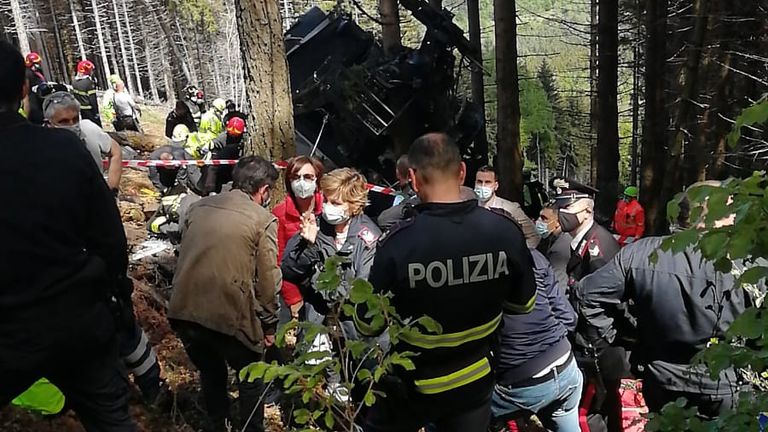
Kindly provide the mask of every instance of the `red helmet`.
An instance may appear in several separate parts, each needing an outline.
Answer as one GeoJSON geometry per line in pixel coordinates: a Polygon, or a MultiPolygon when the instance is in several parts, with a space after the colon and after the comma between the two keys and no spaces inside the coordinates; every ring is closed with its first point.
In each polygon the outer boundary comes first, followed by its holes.
{"type": "Polygon", "coordinates": [[[93,71],[95,67],[93,63],[91,61],[87,60],[81,60],[77,65],[77,73],[86,75],[90,75],[93,71]]]}
{"type": "Polygon", "coordinates": [[[41,64],[42,60],[41,56],[37,53],[35,52],[31,52],[25,56],[25,64],[27,68],[29,68],[36,64],[39,65],[41,64]]]}
{"type": "Polygon", "coordinates": [[[241,118],[237,117],[233,117],[227,122],[226,126],[226,130],[229,135],[235,136],[239,136],[244,133],[245,125],[245,121],[241,118]]]}

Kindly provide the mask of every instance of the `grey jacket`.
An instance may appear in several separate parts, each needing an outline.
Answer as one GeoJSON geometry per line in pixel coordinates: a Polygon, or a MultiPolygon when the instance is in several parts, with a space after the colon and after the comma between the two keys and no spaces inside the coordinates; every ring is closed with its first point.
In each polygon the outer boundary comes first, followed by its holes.
{"type": "MultiPolygon", "coordinates": [[[[746,291],[735,286],[735,275],[717,272],[711,263],[704,260],[700,253],[692,249],[676,254],[659,251],[664,237],[648,237],[625,247],[606,265],[580,281],[576,290],[578,312],[599,338],[611,344],[617,336],[613,311],[620,303],[629,303],[631,312],[637,319],[637,346],[633,353],[632,363],[644,366],[646,379],[669,390],[717,395],[730,394],[738,388],[736,372],[732,369],[724,370],[719,380],[712,380],[703,369],[691,366],[693,356],[705,347],[712,337],[723,338],[732,321],[753,303],[746,291]],[[658,251],[658,262],[652,265],[648,258],[654,251],[658,251]]],[[[734,261],[734,268],[743,270],[743,264],[734,261]]]]}
{"type": "Polygon", "coordinates": [[[351,220],[345,244],[338,251],[335,244],[335,228],[318,216],[319,231],[314,244],[308,242],[298,233],[289,240],[284,251],[281,267],[284,279],[299,286],[305,299],[321,315],[327,314],[329,305],[336,299],[345,296],[349,289],[348,282],[356,278],[368,279],[381,232],[374,222],[367,215],[358,215],[351,220]],[[322,293],[316,289],[317,278],[326,260],[333,256],[339,256],[345,261],[342,265],[343,276],[341,285],[335,293],[322,293]]]}

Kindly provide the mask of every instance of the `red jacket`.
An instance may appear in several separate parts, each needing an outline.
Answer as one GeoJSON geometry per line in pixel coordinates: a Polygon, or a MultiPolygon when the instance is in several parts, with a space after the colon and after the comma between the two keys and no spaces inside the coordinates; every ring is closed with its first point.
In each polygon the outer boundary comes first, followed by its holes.
{"type": "Polygon", "coordinates": [[[626,202],[622,200],[618,203],[614,218],[614,228],[616,232],[620,236],[619,243],[623,245],[629,236],[636,240],[642,237],[644,233],[644,227],[645,219],[644,210],[637,200],[633,199],[632,201],[626,202]]]}
{"type": "MultiPolygon", "coordinates": [[[[273,209],[272,213],[278,220],[278,233],[277,237],[278,249],[278,262],[280,262],[286,245],[290,239],[300,230],[301,222],[301,216],[296,208],[295,201],[288,195],[285,200],[280,203],[273,209]]],[[[287,281],[283,280],[281,293],[287,305],[293,305],[303,300],[302,296],[297,285],[287,281]]],[[[322,194],[318,192],[314,197],[315,201],[314,212],[316,215],[320,215],[322,211],[322,194]]]]}

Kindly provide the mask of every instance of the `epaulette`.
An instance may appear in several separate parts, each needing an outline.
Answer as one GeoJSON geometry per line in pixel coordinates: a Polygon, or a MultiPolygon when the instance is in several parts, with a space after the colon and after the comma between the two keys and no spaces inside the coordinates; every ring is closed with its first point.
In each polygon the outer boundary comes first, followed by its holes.
{"type": "Polygon", "coordinates": [[[398,222],[393,225],[390,229],[385,232],[379,237],[378,241],[381,246],[387,240],[411,225],[412,225],[415,218],[410,218],[398,222]]]}

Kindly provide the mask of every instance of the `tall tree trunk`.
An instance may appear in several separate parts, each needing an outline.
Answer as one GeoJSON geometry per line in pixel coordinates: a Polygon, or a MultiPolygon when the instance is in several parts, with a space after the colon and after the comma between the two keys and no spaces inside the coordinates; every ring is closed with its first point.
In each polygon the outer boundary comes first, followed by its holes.
{"type": "MultiPolygon", "coordinates": [[[[175,18],[175,23],[183,50],[185,59],[191,59],[191,57],[187,45],[185,36],[180,24],[178,17],[175,18]]],[[[193,61],[185,62],[181,63],[188,68],[191,79],[189,80],[189,84],[199,85],[198,73],[193,61]]]]}
{"type": "Polygon", "coordinates": [[[118,56],[117,49],[112,38],[112,33],[111,28],[105,20],[105,24],[106,32],[105,30],[106,40],[107,46],[109,50],[109,54],[111,61],[112,70],[114,74],[120,75],[120,72],[117,60],[118,56]]]}
{"type": "Polygon", "coordinates": [[[137,59],[135,45],[132,32],[131,25],[131,20],[129,20],[127,7],[126,0],[122,0],[123,11],[125,19],[125,23],[128,34],[128,39],[130,46],[133,65],[136,83],[136,87],[138,92],[138,97],[143,97],[143,87],[141,81],[141,75],[139,69],[139,65],[137,59]]]}
{"type": "Polygon", "coordinates": [[[295,147],[292,103],[280,12],[278,0],[235,0],[245,85],[247,91],[251,125],[249,142],[245,150],[250,154],[258,154],[272,161],[284,160],[295,155],[295,147]]]}
{"type": "Polygon", "coordinates": [[[614,214],[616,201],[618,195],[619,165],[618,105],[618,1],[601,1],[599,5],[598,86],[598,91],[600,114],[598,126],[597,148],[598,156],[597,181],[596,185],[599,190],[596,203],[596,215],[606,220],[610,220],[614,214]]]}
{"type": "Polygon", "coordinates": [[[153,68],[152,51],[150,45],[150,40],[144,23],[143,14],[139,13],[139,23],[142,34],[142,38],[144,41],[144,57],[147,67],[147,72],[150,89],[150,93],[151,97],[154,102],[159,102],[160,98],[158,93],[154,67],[153,68]]]}
{"type": "Polygon", "coordinates": [[[379,13],[382,24],[382,44],[385,52],[389,57],[394,55],[401,49],[401,36],[398,5],[398,0],[379,0],[379,13]]]}
{"type": "MultiPolygon", "coordinates": [[[[675,192],[681,189],[684,176],[682,172],[682,153],[686,136],[686,129],[691,123],[691,117],[693,101],[697,94],[699,69],[701,61],[701,54],[709,19],[707,7],[707,0],[694,0],[693,12],[694,16],[693,35],[687,49],[686,61],[681,73],[682,91],[676,121],[675,135],[670,145],[669,152],[665,160],[664,180],[659,198],[663,204],[672,199],[675,192]]],[[[654,228],[658,232],[663,232],[667,229],[666,212],[666,206],[659,210],[663,217],[656,219],[654,228]]]]}
{"type": "Polygon", "coordinates": [[[590,177],[589,181],[594,186],[597,182],[598,165],[597,146],[596,140],[599,120],[599,102],[597,86],[598,84],[598,0],[590,0],[590,46],[589,69],[590,97],[590,131],[589,135],[590,151],[590,177]]]}
{"type": "Polygon", "coordinates": [[[516,0],[494,0],[496,55],[497,89],[497,160],[500,188],[498,193],[503,197],[520,203],[522,199],[522,179],[523,158],[520,143],[520,115],[518,69],[516,9],[516,0]]]}
{"type": "Polygon", "coordinates": [[[49,0],[49,7],[50,9],[54,27],[54,34],[57,51],[59,58],[61,70],[61,77],[64,78],[64,77],[69,78],[67,73],[68,69],[66,65],[66,59],[64,54],[62,40],[61,36],[61,32],[58,24],[57,13],[55,12],[53,0],[49,0]]]}
{"type": "Polygon", "coordinates": [[[163,73],[164,85],[166,93],[166,99],[169,104],[173,106],[176,100],[176,92],[174,86],[173,70],[168,60],[167,50],[168,48],[162,44],[160,44],[161,52],[161,56],[163,68],[163,73]]]}
{"type": "Polygon", "coordinates": [[[30,52],[30,46],[25,23],[19,0],[10,0],[13,18],[20,49],[23,55],[25,55],[30,52]]]}
{"type": "MultiPolygon", "coordinates": [[[[488,144],[486,128],[486,116],[484,86],[484,73],[482,68],[478,65],[473,64],[471,67],[471,87],[472,99],[481,111],[483,122],[479,133],[474,142],[475,154],[479,159],[478,163],[485,166],[488,162],[488,144]]],[[[470,43],[478,55],[478,60],[481,65],[483,61],[479,7],[479,0],[467,0],[467,12],[470,43]]]]}
{"type": "Polygon", "coordinates": [[[117,0],[112,0],[114,15],[117,28],[117,33],[121,56],[123,64],[123,70],[125,75],[124,81],[129,93],[134,94],[134,88],[132,84],[127,52],[125,47],[124,36],[121,23],[121,16],[117,4],[117,0]]]}
{"type": "Polygon", "coordinates": [[[633,62],[632,71],[633,75],[632,98],[632,128],[630,179],[630,185],[637,185],[638,179],[639,157],[639,142],[640,138],[639,134],[640,120],[640,85],[641,80],[640,71],[641,52],[642,28],[641,24],[642,16],[642,5],[640,0],[636,0],[636,11],[635,22],[636,28],[633,55],[633,62]]]}
{"type": "Polygon", "coordinates": [[[96,0],[91,0],[91,4],[93,11],[95,24],[96,26],[97,37],[99,44],[100,53],[105,74],[108,78],[111,74],[108,57],[105,46],[103,34],[102,30],[100,14],[98,9],[98,5],[96,0]]]}
{"type": "Polygon", "coordinates": [[[193,82],[191,73],[185,59],[189,57],[182,54],[175,42],[174,35],[167,17],[168,13],[163,13],[164,6],[155,4],[150,0],[142,0],[146,10],[151,11],[167,42],[167,49],[170,53],[175,61],[169,64],[172,68],[173,73],[172,78],[173,87],[165,89],[169,93],[168,98],[171,99],[170,93],[180,92],[184,84],[179,81],[183,78],[188,84],[193,82]]]}
{"type": "Polygon", "coordinates": [[[83,42],[82,33],[80,29],[79,21],[77,17],[77,12],[74,5],[74,1],[69,1],[72,18],[75,31],[81,59],[82,60],[86,59],[86,55],[83,42]]]}

